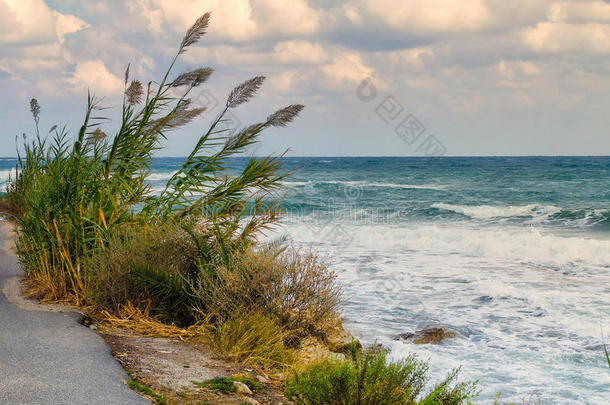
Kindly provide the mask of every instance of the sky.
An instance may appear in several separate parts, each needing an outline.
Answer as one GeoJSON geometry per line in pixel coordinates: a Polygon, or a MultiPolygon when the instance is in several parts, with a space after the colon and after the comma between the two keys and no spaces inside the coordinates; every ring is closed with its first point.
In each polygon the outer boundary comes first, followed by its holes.
{"type": "Polygon", "coordinates": [[[206,114],[186,127],[170,133],[160,156],[186,156],[235,85],[256,75],[266,75],[266,83],[253,101],[234,110],[235,126],[257,122],[281,106],[300,102],[308,107],[289,128],[267,130],[253,154],[284,153],[303,156],[564,155],[610,155],[610,1],[501,0],[289,0],[142,0],[110,1],[68,0],[0,0],[0,156],[15,156],[15,136],[34,132],[28,101],[35,96],[41,105],[41,133],[57,123],[77,132],[84,115],[88,89],[103,100],[104,114],[113,119],[103,127],[108,134],[116,130],[122,97],[125,67],[131,62],[131,75],[144,82],[161,79],[187,28],[205,11],[213,12],[209,32],[180,59],[171,76],[205,65],[216,69],[211,78],[194,93],[194,102],[209,107],[206,114]]]}

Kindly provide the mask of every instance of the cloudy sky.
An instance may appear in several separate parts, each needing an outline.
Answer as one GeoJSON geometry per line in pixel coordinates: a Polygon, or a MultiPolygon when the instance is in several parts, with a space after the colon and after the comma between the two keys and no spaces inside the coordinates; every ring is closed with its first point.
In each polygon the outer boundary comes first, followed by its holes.
{"type": "MultiPolygon", "coordinates": [[[[172,134],[163,155],[185,156],[214,111],[215,102],[222,104],[234,84],[261,73],[268,78],[257,99],[235,110],[235,118],[244,124],[262,118],[284,104],[299,102],[308,106],[298,121],[287,129],[266,132],[259,153],[281,152],[289,146],[293,155],[423,155],[432,142],[447,155],[610,155],[610,1],[499,0],[222,0],[133,0],[119,1],[57,0],[0,0],[0,156],[14,156],[14,135],[34,130],[27,103],[34,96],[41,102],[43,130],[55,124],[66,124],[76,133],[83,114],[87,89],[104,98],[107,115],[115,117],[120,104],[125,66],[131,61],[132,74],[146,83],[161,76],[187,28],[205,11],[213,12],[209,33],[185,54],[175,73],[201,66],[214,66],[215,73],[196,98],[212,110],[209,115],[172,134]]],[[[109,133],[116,127],[116,120],[106,126],[109,133]]]]}

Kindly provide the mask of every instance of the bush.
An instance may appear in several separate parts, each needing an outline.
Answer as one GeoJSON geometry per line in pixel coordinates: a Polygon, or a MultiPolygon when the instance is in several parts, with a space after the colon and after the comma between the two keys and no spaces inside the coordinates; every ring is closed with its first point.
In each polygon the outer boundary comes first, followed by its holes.
{"type": "Polygon", "coordinates": [[[180,227],[170,224],[162,224],[157,226],[133,225],[118,227],[110,233],[105,248],[92,257],[87,263],[87,275],[89,279],[89,298],[96,305],[116,313],[130,302],[141,309],[145,308],[153,315],[159,315],[167,321],[182,324],[192,323],[193,319],[189,306],[188,297],[182,277],[183,271],[194,261],[195,248],[187,234],[180,227]]]}
{"type": "Polygon", "coordinates": [[[457,370],[451,373],[446,380],[435,386],[429,394],[419,399],[426,383],[428,367],[426,363],[417,360],[412,356],[397,362],[387,362],[387,351],[374,348],[363,351],[353,348],[351,360],[345,361],[327,361],[309,366],[304,372],[296,374],[287,381],[285,387],[285,395],[299,405],[409,405],[413,404],[430,405],[456,405],[469,403],[468,400],[476,395],[473,383],[460,383],[453,385],[457,377],[457,370]]]}
{"type": "Polygon", "coordinates": [[[323,337],[327,329],[335,326],[340,298],[340,289],[335,282],[336,275],[326,267],[313,252],[304,253],[291,249],[280,252],[274,249],[259,249],[249,248],[230,257],[226,265],[219,265],[213,272],[200,269],[194,293],[199,304],[202,317],[218,316],[223,319],[236,312],[246,312],[254,308],[262,311],[277,320],[288,333],[292,346],[297,346],[299,337],[311,335],[323,337]]]}
{"type": "Polygon", "coordinates": [[[293,353],[283,344],[283,331],[271,318],[259,312],[251,312],[249,313],[237,313],[224,320],[216,320],[215,323],[203,326],[204,331],[203,335],[205,343],[214,351],[228,360],[237,362],[249,367],[269,369],[280,369],[293,362],[293,353]]]}

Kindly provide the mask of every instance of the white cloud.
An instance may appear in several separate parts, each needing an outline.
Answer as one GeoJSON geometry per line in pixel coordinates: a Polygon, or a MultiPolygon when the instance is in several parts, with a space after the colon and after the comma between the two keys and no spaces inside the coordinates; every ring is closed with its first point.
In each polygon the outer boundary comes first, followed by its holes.
{"type": "Polygon", "coordinates": [[[292,0],[288,2],[283,0],[182,0],[179,5],[173,0],[138,0],[129,6],[132,11],[136,10],[144,16],[148,22],[149,28],[158,33],[163,32],[163,24],[167,23],[174,32],[183,32],[193,23],[195,18],[207,11],[212,12],[212,19],[210,37],[220,39],[227,39],[233,41],[249,41],[261,37],[283,35],[302,35],[316,32],[319,25],[319,17],[318,12],[309,6],[306,0],[292,0]]]}
{"type": "Polygon", "coordinates": [[[52,10],[41,0],[0,0],[0,44],[12,44],[31,45],[44,43],[63,42],[65,35],[82,29],[88,25],[76,16],[64,14],[52,10]]]}
{"type": "Polygon", "coordinates": [[[526,46],[532,50],[539,53],[578,52],[597,54],[610,54],[610,25],[597,23],[579,24],[569,24],[561,22],[541,22],[534,28],[525,29],[522,33],[522,38],[526,46]]]}
{"type": "Polygon", "coordinates": [[[361,57],[358,53],[350,52],[342,52],[335,56],[330,64],[323,66],[322,70],[325,74],[327,78],[329,89],[355,91],[353,86],[358,84],[364,79],[373,75],[374,70],[364,64],[361,57]]]}
{"type": "Polygon", "coordinates": [[[53,15],[51,11],[42,0],[0,0],[0,10],[4,11],[0,15],[1,28],[0,29],[0,43],[7,44],[32,44],[53,42],[56,38],[55,23],[53,15]]]}
{"type": "Polygon", "coordinates": [[[573,2],[563,1],[553,3],[550,7],[549,16],[549,20],[559,22],[570,22],[574,23],[593,22],[610,22],[610,3],[598,0],[596,1],[583,1],[573,2]]]}
{"type": "Polygon", "coordinates": [[[57,36],[60,43],[63,43],[65,40],[65,36],[78,31],[89,26],[90,25],[75,16],[62,14],[56,11],[53,11],[53,15],[55,18],[55,27],[57,36]]]}
{"type": "Polygon", "coordinates": [[[369,13],[378,17],[391,26],[401,30],[413,32],[419,34],[429,34],[453,32],[472,32],[480,30],[486,27],[490,20],[490,14],[484,0],[467,0],[463,1],[449,0],[404,0],[400,1],[390,0],[378,0],[374,2],[368,1],[361,1],[369,13]]]}
{"type": "Polygon", "coordinates": [[[294,64],[320,64],[325,62],[328,58],[328,56],[320,43],[313,43],[306,41],[285,41],[277,43],[274,47],[274,54],[275,58],[279,63],[294,64]]]}
{"type": "Polygon", "coordinates": [[[496,65],[497,72],[502,78],[512,79],[524,76],[532,76],[536,75],[540,73],[540,69],[533,63],[529,62],[517,61],[505,62],[507,61],[502,61],[496,65]]]}
{"type": "Polygon", "coordinates": [[[392,63],[398,65],[401,69],[405,69],[412,72],[425,70],[425,61],[434,58],[434,53],[431,47],[418,47],[414,48],[390,52],[382,52],[381,57],[392,63]]]}
{"type": "Polygon", "coordinates": [[[109,72],[103,62],[99,61],[86,61],[77,63],[73,75],[66,81],[72,85],[75,91],[80,92],[89,88],[92,93],[102,95],[115,95],[121,92],[124,86],[123,82],[120,78],[109,72]]]}

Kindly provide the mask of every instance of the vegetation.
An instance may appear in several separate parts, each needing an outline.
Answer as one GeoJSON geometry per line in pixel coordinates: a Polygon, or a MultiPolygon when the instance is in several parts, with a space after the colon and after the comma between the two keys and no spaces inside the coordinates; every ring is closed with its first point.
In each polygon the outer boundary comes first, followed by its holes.
{"type": "Polygon", "coordinates": [[[151,388],[135,380],[131,380],[126,383],[131,389],[140,393],[146,396],[152,400],[157,404],[164,405],[168,403],[166,397],[153,391],[151,388]]]}
{"type": "Polygon", "coordinates": [[[397,362],[388,362],[387,351],[373,347],[364,351],[353,348],[351,359],[346,361],[326,361],[309,366],[304,372],[295,375],[286,382],[285,395],[299,405],[323,405],[327,404],[358,405],[409,405],[413,404],[430,405],[454,405],[465,404],[476,395],[474,383],[456,383],[457,370],[453,371],[445,380],[438,384],[428,393],[422,396],[427,377],[428,365],[424,362],[418,361],[412,356],[397,362]]]}
{"type": "Polygon", "coordinates": [[[262,386],[259,382],[248,377],[238,376],[236,377],[219,377],[208,380],[203,382],[199,382],[193,381],[192,383],[196,386],[214,391],[218,391],[224,393],[229,393],[234,391],[235,389],[233,382],[240,382],[246,385],[252,392],[256,392],[262,390],[262,386]]]}
{"type": "MultiPolygon", "coordinates": [[[[202,133],[190,154],[158,195],[153,193],[146,182],[154,152],[161,148],[170,131],[183,126],[200,116],[205,109],[194,106],[188,94],[207,80],[214,70],[204,67],[171,78],[176,60],[205,34],[210,16],[204,13],[186,33],[162,80],[144,85],[131,77],[127,67],[120,126],[115,136],[108,136],[101,127],[106,122],[98,98],[89,95],[84,120],[74,141],[66,128],[53,127],[45,137],[40,134],[40,107],[35,99],[30,104],[37,131],[33,141],[25,143],[19,158],[17,177],[11,180],[0,206],[16,215],[19,228],[18,253],[33,289],[44,298],[94,307],[110,319],[122,319],[168,336],[174,333],[203,340],[215,351],[230,359],[252,367],[282,369],[294,362],[295,350],[306,339],[324,342],[329,332],[341,324],[337,312],[341,297],[334,275],[314,253],[299,251],[280,241],[264,244],[257,241],[261,234],[277,223],[282,196],[281,181],[289,174],[281,168],[281,155],[249,159],[239,174],[228,175],[227,161],[257,141],[263,129],[285,126],[296,118],[304,106],[290,105],[231,135],[223,125],[227,112],[251,100],[265,79],[259,75],[233,88],[222,111],[202,133]]],[[[397,363],[387,362],[385,351],[360,351],[354,348],[351,361],[318,363],[290,379],[285,392],[300,404],[463,404],[473,393],[471,384],[454,384],[456,372],[418,401],[426,380],[426,366],[412,357],[397,363]]],[[[129,385],[160,403],[166,400],[134,380],[129,385]]],[[[211,387],[223,387],[227,381],[204,382],[211,387]]]]}
{"type": "MultiPolygon", "coordinates": [[[[231,177],[226,170],[227,160],[257,141],[264,128],[287,126],[304,107],[297,104],[280,109],[264,120],[231,133],[223,125],[228,111],[248,102],[262,85],[265,77],[257,76],[237,86],[229,95],[222,111],[201,135],[190,154],[158,195],[152,193],[146,181],[153,155],[169,132],[188,123],[202,114],[204,109],[193,105],[189,94],[208,79],[214,70],[206,67],[183,73],[170,80],[175,61],[205,34],[209,21],[207,12],[186,32],[165,76],[157,83],[143,84],[130,78],[129,66],[126,71],[120,130],[111,138],[101,128],[106,121],[98,99],[89,95],[84,121],[75,140],[71,141],[66,128],[53,127],[47,136],[40,136],[40,107],[35,99],[30,103],[36,129],[34,141],[25,144],[19,156],[18,175],[9,184],[3,204],[18,214],[19,233],[18,252],[32,286],[44,299],[69,300],[80,305],[95,305],[116,314],[127,308],[139,309],[165,322],[185,326],[200,324],[208,326],[212,334],[221,335],[228,330],[251,335],[232,337],[245,348],[234,357],[241,360],[246,352],[260,357],[259,342],[269,334],[253,340],[251,328],[226,327],[236,324],[236,312],[247,319],[250,315],[241,309],[255,309],[279,330],[286,324],[318,332],[315,322],[322,318],[335,316],[337,301],[333,274],[312,255],[302,260],[274,245],[264,246],[256,244],[257,237],[277,221],[281,195],[280,181],[288,175],[281,167],[281,156],[249,159],[240,173],[231,177]],[[304,282],[312,271],[319,273],[311,275],[327,282],[318,288],[311,279],[309,288],[304,282]],[[304,312],[310,314],[305,323],[294,321],[304,312]],[[270,298],[273,291],[281,294],[280,301],[270,298]],[[327,298],[315,294],[328,289],[327,298]]],[[[286,349],[279,346],[269,361],[275,364],[284,360],[286,349]]]]}

